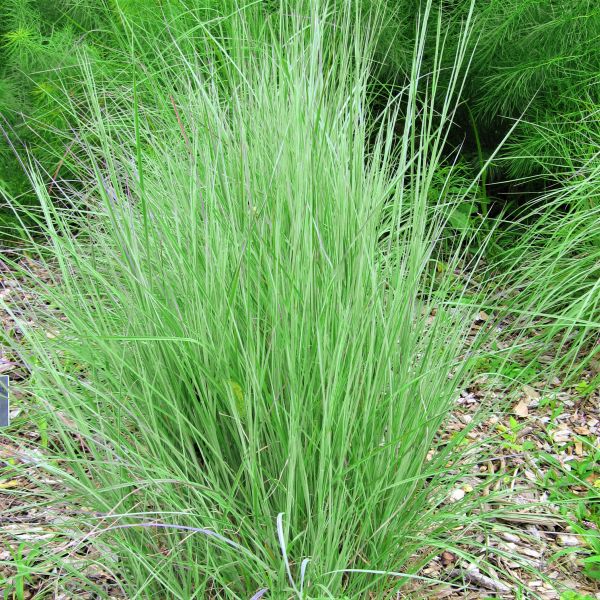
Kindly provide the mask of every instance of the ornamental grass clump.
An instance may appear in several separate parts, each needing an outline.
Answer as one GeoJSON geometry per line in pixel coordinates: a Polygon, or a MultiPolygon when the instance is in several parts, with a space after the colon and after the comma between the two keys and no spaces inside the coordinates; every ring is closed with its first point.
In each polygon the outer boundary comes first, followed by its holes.
{"type": "Polygon", "coordinates": [[[159,103],[145,106],[133,87],[107,97],[90,77],[87,82],[90,120],[80,128],[80,180],[64,206],[52,201],[39,175],[31,174],[43,211],[35,215],[45,239],[30,239],[29,256],[45,267],[51,282],[28,274],[46,308],[34,315],[35,326],[15,315],[27,341],[25,358],[32,371],[31,391],[46,408],[54,440],[31,476],[49,472],[61,482],[61,495],[51,502],[63,511],[65,544],[44,559],[97,592],[84,558],[75,565],[70,557],[88,543],[112,573],[127,597],[245,598],[266,589],[271,597],[359,597],[368,590],[381,597],[407,583],[435,553],[465,539],[466,503],[448,504],[449,489],[462,477],[455,459],[466,452],[461,435],[441,442],[437,435],[468,372],[463,353],[481,342],[469,332],[477,306],[460,304],[464,287],[456,287],[455,271],[478,260],[442,234],[454,207],[431,198],[462,80],[468,22],[440,103],[437,91],[444,45],[438,28],[436,69],[421,71],[428,11],[418,30],[409,82],[390,99],[375,123],[368,112],[371,41],[352,20],[360,18],[351,10],[332,13],[316,3],[302,14],[282,9],[267,19],[259,37],[237,12],[239,46],[211,78],[184,50],[159,103]],[[434,268],[443,240],[444,270],[434,268]]]}

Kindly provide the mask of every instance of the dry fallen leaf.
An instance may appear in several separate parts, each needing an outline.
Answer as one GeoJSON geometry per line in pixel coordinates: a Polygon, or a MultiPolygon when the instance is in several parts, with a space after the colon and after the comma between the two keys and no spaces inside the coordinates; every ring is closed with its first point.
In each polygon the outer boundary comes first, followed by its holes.
{"type": "Polygon", "coordinates": [[[4,482],[0,482],[0,489],[9,489],[17,487],[19,487],[20,483],[18,480],[9,480],[4,482]]]}
{"type": "Polygon", "coordinates": [[[536,400],[540,398],[540,396],[539,392],[532,387],[528,385],[524,385],[523,390],[527,397],[533,400],[536,400]]]}
{"type": "Polygon", "coordinates": [[[460,488],[456,488],[451,492],[450,497],[450,501],[452,502],[456,502],[462,500],[465,496],[465,491],[460,488]]]}
{"type": "Polygon", "coordinates": [[[578,537],[574,535],[563,534],[559,535],[557,540],[559,545],[566,547],[576,547],[582,545],[578,537]]]}
{"type": "Polygon", "coordinates": [[[591,433],[590,432],[589,428],[585,427],[578,426],[574,427],[574,429],[575,432],[580,435],[588,435],[591,433]]]}
{"type": "Polygon", "coordinates": [[[571,430],[566,427],[555,430],[552,434],[553,440],[557,443],[565,443],[570,441],[572,434],[571,430]]]}
{"type": "Polygon", "coordinates": [[[0,373],[4,373],[12,370],[15,368],[15,364],[10,362],[9,362],[4,361],[0,362],[0,373]]]}
{"type": "Polygon", "coordinates": [[[528,409],[529,403],[527,398],[522,398],[513,408],[513,413],[518,416],[523,418],[528,416],[529,412],[528,409]]]}

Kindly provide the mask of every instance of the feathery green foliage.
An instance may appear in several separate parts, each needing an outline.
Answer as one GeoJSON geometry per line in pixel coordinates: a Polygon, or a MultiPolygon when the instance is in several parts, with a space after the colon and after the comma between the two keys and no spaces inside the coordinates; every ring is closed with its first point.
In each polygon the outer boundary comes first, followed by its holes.
{"type": "MultiPolygon", "coordinates": [[[[77,146],[72,141],[86,133],[78,130],[88,114],[82,82],[88,73],[82,72],[82,65],[94,75],[96,87],[117,98],[136,79],[136,94],[154,95],[158,87],[170,85],[160,76],[169,55],[176,62],[179,58],[178,45],[206,47],[195,55],[198,68],[215,69],[219,60],[215,47],[224,52],[235,35],[228,27],[233,21],[222,17],[236,13],[235,1],[196,0],[186,3],[176,0],[160,2],[113,0],[96,2],[32,0],[6,0],[0,9],[0,125],[4,134],[0,143],[0,189],[19,200],[18,205],[31,208],[37,201],[22,166],[32,160],[37,162],[51,193],[62,180],[71,181],[77,177],[77,158],[72,155],[77,146]],[[156,48],[161,48],[162,64],[155,63],[156,48]],[[212,63],[202,65],[203,57],[210,54],[212,63]]],[[[20,235],[10,211],[5,204],[0,214],[0,234],[5,241],[20,235]]],[[[261,12],[256,5],[244,12],[261,12]]]]}

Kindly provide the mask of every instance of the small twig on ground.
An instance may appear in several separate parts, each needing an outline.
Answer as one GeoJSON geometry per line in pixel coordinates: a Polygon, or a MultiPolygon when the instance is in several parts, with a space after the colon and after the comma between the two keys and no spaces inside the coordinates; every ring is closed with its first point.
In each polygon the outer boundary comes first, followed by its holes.
{"type": "Polygon", "coordinates": [[[483,574],[474,566],[471,565],[464,569],[455,569],[449,574],[453,577],[461,578],[466,580],[470,583],[498,593],[505,594],[510,592],[510,588],[505,584],[483,574]]]}

